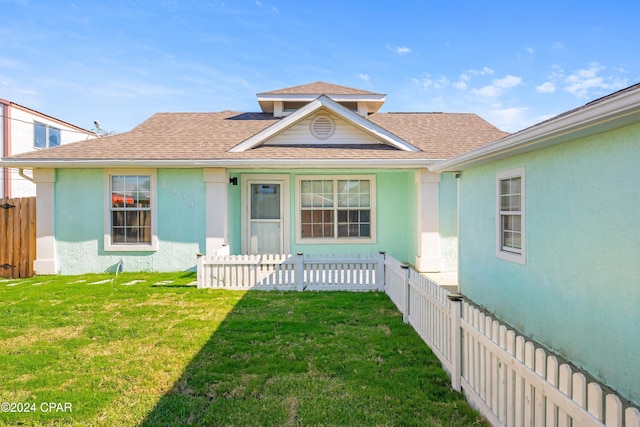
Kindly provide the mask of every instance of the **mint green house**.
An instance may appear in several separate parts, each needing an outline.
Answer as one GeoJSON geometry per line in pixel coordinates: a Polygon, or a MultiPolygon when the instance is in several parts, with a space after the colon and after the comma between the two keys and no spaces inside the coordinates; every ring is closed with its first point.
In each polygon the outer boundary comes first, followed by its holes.
{"type": "Polygon", "coordinates": [[[460,243],[459,270],[460,288],[463,294],[521,332],[555,351],[635,403],[640,403],[640,208],[640,85],[635,85],[484,146],[439,163],[429,168],[433,173],[459,173],[459,222],[460,243]]]}
{"type": "Polygon", "coordinates": [[[453,271],[457,266],[456,185],[454,174],[429,172],[428,167],[440,160],[446,159],[507,135],[474,114],[410,113],[378,113],[387,95],[319,82],[306,85],[257,94],[261,112],[177,113],[158,113],[129,132],[2,159],[2,166],[32,170],[37,189],[37,258],[33,266],[38,274],[101,272],[123,264],[125,271],[180,271],[194,268],[198,254],[268,254],[272,253],[373,254],[383,251],[424,271],[453,271]]]}

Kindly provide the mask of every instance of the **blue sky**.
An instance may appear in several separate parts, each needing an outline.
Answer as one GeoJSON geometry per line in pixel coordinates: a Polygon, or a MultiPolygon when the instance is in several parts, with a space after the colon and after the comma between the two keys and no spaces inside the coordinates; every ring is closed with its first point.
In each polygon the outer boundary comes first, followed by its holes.
{"type": "Polygon", "coordinates": [[[0,97],[89,129],[97,119],[105,130],[125,132],[159,111],[259,111],[255,93],[318,81],[323,81],[388,94],[382,111],[435,111],[476,113],[502,129],[513,132],[607,94],[640,81],[639,28],[640,4],[637,0],[587,1],[438,1],[420,0],[370,1],[201,0],[84,0],[0,0],[0,97]]]}

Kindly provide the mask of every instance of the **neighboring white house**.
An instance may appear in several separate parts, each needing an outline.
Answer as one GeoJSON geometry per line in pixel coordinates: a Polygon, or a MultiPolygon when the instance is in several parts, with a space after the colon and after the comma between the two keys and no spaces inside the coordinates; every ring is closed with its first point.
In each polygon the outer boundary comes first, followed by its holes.
{"type": "MultiPolygon", "coordinates": [[[[55,146],[96,137],[95,133],[21,105],[0,98],[0,157],[4,157],[55,146]]],[[[36,185],[20,174],[19,169],[9,168],[0,168],[0,198],[7,197],[26,197],[35,196],[36,185]]]]}

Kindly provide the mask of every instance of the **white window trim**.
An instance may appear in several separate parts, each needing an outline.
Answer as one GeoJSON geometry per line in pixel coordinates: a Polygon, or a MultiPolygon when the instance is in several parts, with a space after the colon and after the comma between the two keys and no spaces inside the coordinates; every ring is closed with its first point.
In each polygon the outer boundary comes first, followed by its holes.
{"type": "Polygon", "coordinates": [[[499,172],[496,174],[496,256],[500,259],[524,265],[526,264],[526,238],[525,233],[526,229],[525,212],[526,189],[525,180],[525,167],[521,167],[499,172]],[[500,182],[505,179],[518,177],[521,179],[521,209],[520,213],[521,219],[521,249],[520,253],[503,250],[502,245],[502,231],[501,202],[500,197],[501,193],[500,182]]]}
{"type": "Polygon", "coordinates": [[[250,190],[251,184],[279,184],[283,186],[281,192],[282,196],[281,204],[282,202],[282,236],[283,240],[282,253],[286,254],[290,252],[290,222],[289,218],[290,206],[290,176],[285,174],[243,174],[240,176],[241,186],[241,249],[242,254],[249,254],[249,239],[250,229],[249,231],[250,222],[249,218],[250,200],[251,195],[250,190]]]}
{"type": "Polygon", "coordinates": [[[158,220],[157,197],[158,199],[157,184],[157,169],[107,169],[104,174],[104,250],[110,252],[149,252],[158,250],[158,220]],[[118,175],[126,175],[130,176],[143,175],[150,175],[151,203],[151,243],[147,244],[114,244],[111,240],[111,177],[118,175]]]}
{"type": "Polygon", "coordinates": [[[33,144],[33,148],[36,150],[41,150],[51,148],[50,143],[50,133],[51,129],[57,130],[59,135],[58,146],[62,145],[62,129],[54,126],[52,126],[47,123],[41,122],[34,119],[33,133],[34,131],[33,144]],[[45,130],[45,147],[36,147],[36,137],[35,133],[36,125],[44,126],[45,130]]]}
{"type": "MultiPolygon", "coordinates": [[[[295,189],[295,212],[296,244],[302,245],[305,244],[376,244],[376,210],[376,175],[301,175],[296,176],[295,189]],[[371,222],[371,237],[340,237],[336,236],[332,238],[301,238],[301,204],[300,195],[301,181],[304,180],[369,180],[371,193],[370,206],[371,212],[370,216],[371,222]]],[[[337,223],[337,216],[335,220],[337,223]]]]}

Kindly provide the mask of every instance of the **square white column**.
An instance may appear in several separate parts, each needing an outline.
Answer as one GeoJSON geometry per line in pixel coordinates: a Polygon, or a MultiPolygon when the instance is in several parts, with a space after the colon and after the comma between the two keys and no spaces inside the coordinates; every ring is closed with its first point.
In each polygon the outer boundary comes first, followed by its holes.
{"type": "Polygon", "coordinates": [[[56,178],[55,169],[33,169],[33,178],[36,185],[36,258],[33,265],[35,274],[40,275],[53,274],[57,274],[55,244],[55,184],[56,178]]]}
{"type": "Polygon", "coordinates": [[[228,254],[227,230],[228,219],[227,221],[228,203],[227,188],[229,184],[229,180],[227,172],[225,168],[208,168],[204,170],[205,193],[206,199],[206,255],[224,254],[228,254]]]}
{"type": "Polygon", "coordinates": [[[417,203],[417,221],[418,239],[417,255],[415,264],[418,271],[423,272],[439,272],[441,268],[440,239],[439,228],[439,191],[440,175],[430,172],[426,169],[419,169],[415,175],[415,181],[417,185],[417,194],[418,198],[417,203]]]}

